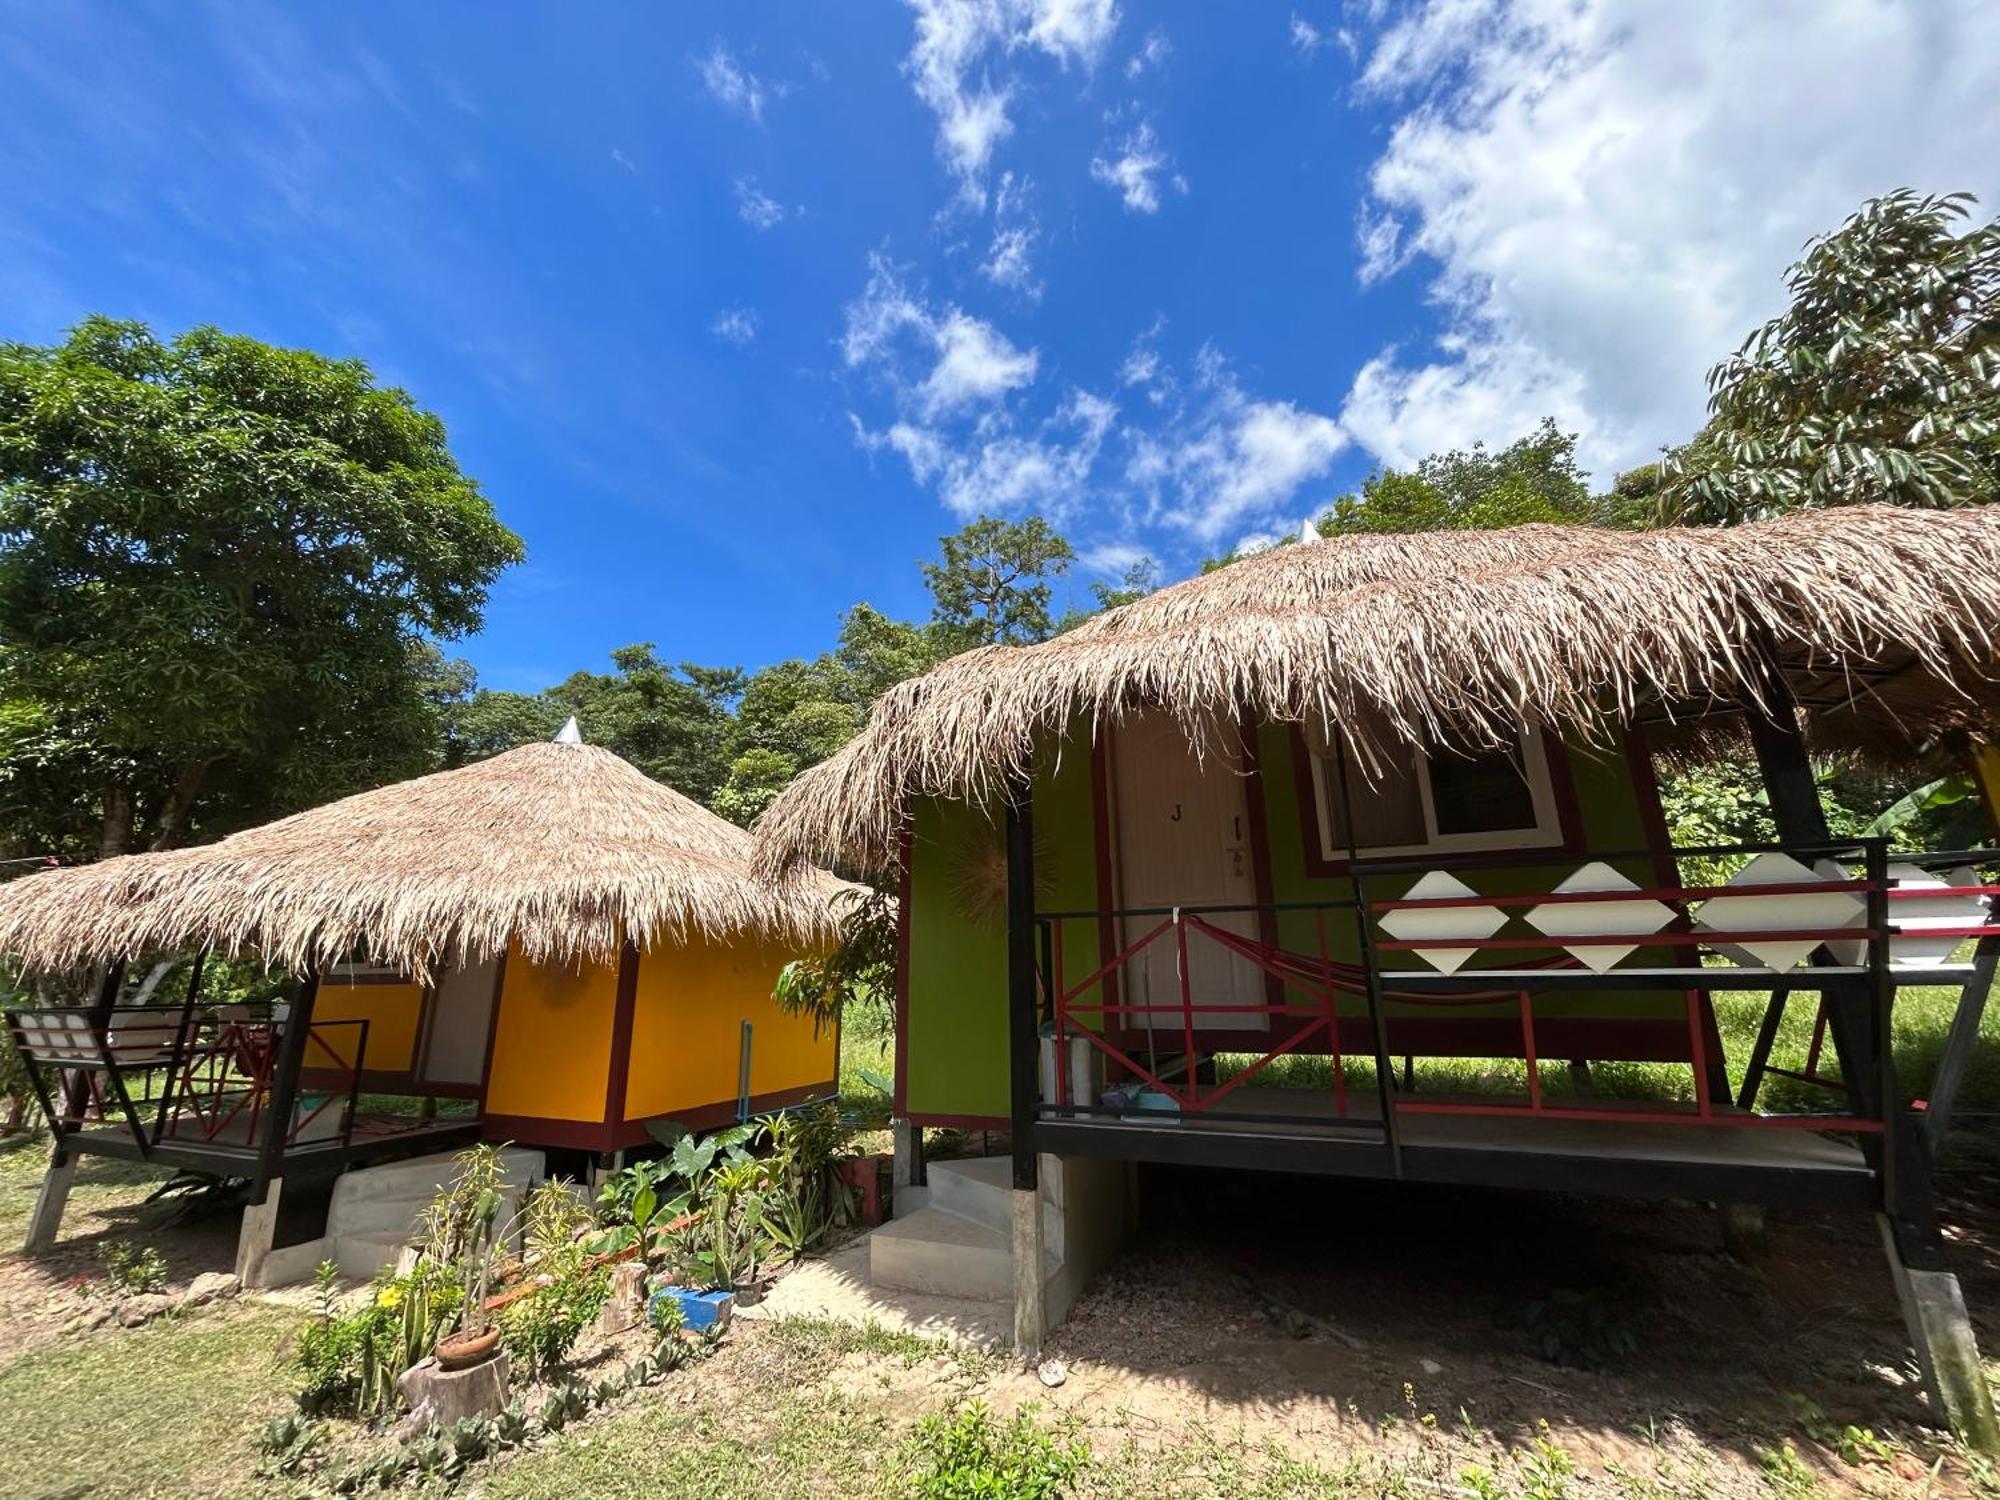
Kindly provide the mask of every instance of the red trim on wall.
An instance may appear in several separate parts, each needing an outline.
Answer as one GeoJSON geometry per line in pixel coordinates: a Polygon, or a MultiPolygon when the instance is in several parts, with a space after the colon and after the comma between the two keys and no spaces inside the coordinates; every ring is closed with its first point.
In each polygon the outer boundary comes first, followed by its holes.
{"type": "MultiPolygon", "coordinates": [[[[647,1126],[654,1121],[673,1120],[693,1130],[711,1130],[736,1122],[738,1102],[733,1099],[699,1107],[621,1123],[557,1120],[515,1115],[482,1115],[480,1122],[482,1139],[491,1142],[508,1142],[529,1147],[547,1147],[609,1152],[644,1144],[653,1138],[647,1126]]],[[[833,1096],[835,1081],[828,1082],[752,1096],[748,1104],[753,1115],[833,1096]]]]}
{"type": "Polygon", "coordinates": [[[616,989],[609,1069],[607,1082],[605,1123],[613,1128],[624,1124],[640,954],[639,944],[627,937],[621,947],[616,989]]]}
{"type": "MultiPolygon", "coordinates": [[[[1267,812],[1257,722],[1246,710],[1239,722],[1239,755],[1251,856],[1258,939],[1267,949],[1277,947],[1278,938],[1267,820],[1267,812]]],[[[1264,972],[1265,1004],[1284,1004],[1284,985],[1274,973],[1264,972]]]]}
{"type": "MultiPolygon", "coordinates": [[[[1541,734],[1558,825],[1558,837],[1553,843],[1524,846],[1518,852],[1536,854],[1583,854],[1587,847],[1580,806],[1575,787],[1573,768],[1567,747],[1558,734],[1545,729],[1541,734]]],[[[1291,746],[1305,867],[1309,876],[1321,878],[1345,877],[1350,861],[1326,858],[1321,847],[1321,827],[1312,767],[1313,758],[1300,725],[1291,725],[1291,746]]],[[[1452,851],[1436,851],[1441,862],[1450,860],[1452,851]]],[[[1508,853],[1506,849],[1477,851],[1482,855],[1508,853]]],[[[1423,850],[1406,857],[1421,858],[1423,850]]]]}
{"type": "Polygon", "coordinates": [[[892,1117],[906,1118],[909,1029],[910,954],[912,914],[911,895],[914,840],[913,821],[906,816],[900,836],[897,905],[897,938],[893,1003],[894,1013],[892,1117]]]}
{"type": "Polygon", "coordinates": [[[494,1054],[500,1027],[500,1017],[508,960],[508,951],[503,948],[496,964],[493,999],[490,1011],[488,1034],[483,1065],[477,1095],[483,1108],[490,1083],[494,1054]]]}

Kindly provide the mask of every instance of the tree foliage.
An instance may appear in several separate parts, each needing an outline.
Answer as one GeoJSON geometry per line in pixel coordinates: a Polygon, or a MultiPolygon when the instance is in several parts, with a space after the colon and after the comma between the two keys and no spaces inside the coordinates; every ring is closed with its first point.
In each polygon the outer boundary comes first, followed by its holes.
{"type": "Polygon", "coordinates": [[[441,657],[426,643],[477,627],[489,584],[522,550],[448,451],[443,425],[400,390],[377,387],[365,366],[200,327],[166,343],[141,324],[89,318],[55,347],[0,344],[0,744],[7,839],[75,852],[94,819],[98,852],[118,853],[139,839],[161,848],[202,829],[274,814],[429,765],[437,744],[441,657]]]}
{"type": "Polygon", "coordinates": [[[1075,556],[1071,544],[1043,519],[1034,515],[1016,523],[982,515],[958,532],[941,539],[941,558],[922,567],[935,601],[933,623],[948,654],[981,645],[1026,643],[1047,638],[1053,631],[1051,579],[1065,572],[1075,556]]]}
{"type": "Polygon", "coordinates": [[[1595,510],[1587,479],[1576,460],[1576,435],[1560,432],[1552,418],[1545,418],[1533,432],[1496,451],[1479,444],[1425,457],[1410,471],[1383,470],[1365,478],[1359,492],[1341,495],[1317,525],[1323,535],[1420,532],[1447,529],[1487,529],[1539,522],[1578,524],[1594,520],[1595,510]]]}
{"type": "Polygon", "coordinates": [[[1966,193],[1927,197],[1905,190],[1866,202],[1839,230],[1814,240],[1786,276],[1791,305],[1710,372],[1711,420],[1694,441],[1670,457],[1660,499],[1664,515],[1680,521],[1728,524],[1796,508],[1875,502],[1932,508],[2000,500],[2000,220],[1965,229],[1974,200],[1966,193]]]}

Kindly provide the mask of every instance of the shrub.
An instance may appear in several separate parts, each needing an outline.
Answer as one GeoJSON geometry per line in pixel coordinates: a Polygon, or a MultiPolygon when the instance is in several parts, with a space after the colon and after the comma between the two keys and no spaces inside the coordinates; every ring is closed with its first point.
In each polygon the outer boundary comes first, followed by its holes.
{"type": "Polygon", "coordinates": [[[1059,1500],[1075,1482],[1087,1460],[1087,1448],[1071,1436],[1054,1434],[1041,1427],[1028,1411],[1019,1412],[1009,1422],[997,1423],[984,1403],[975,1401],[951,1414],[936,1414],[919,1423],[911,1444],[910,1492],[927,1500],[987,1500],[1004,1496],[1011,1500],[1059,1500]]]}
{"type": "Polygon", "coordinates": [[[107,1281],[114,1290],[130,1294],[156,1293],[164,1290],[168,1279],[165,1263],[158,1250],[152,1247],[135,1247],[130,1241],[114,1240],[101,1245],[99,1253],[107,1281]]]}
{"type": "Polygon", "coordinates": [[[505,1308],[501,1314],[502,1342],[517,1368],[530,1378],[538,1378],[562,1363],[603,1306],[610,1293],[610,1272],[606,1267],[587,1268],[582,1250],[573,1246],[541,1262],[550,1281],[505,1308]]]}

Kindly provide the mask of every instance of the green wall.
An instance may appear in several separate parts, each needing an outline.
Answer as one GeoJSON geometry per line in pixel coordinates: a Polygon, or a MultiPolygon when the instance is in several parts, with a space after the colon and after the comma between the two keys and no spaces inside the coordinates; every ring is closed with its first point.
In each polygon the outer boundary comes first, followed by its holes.
{"type": "MultiPolygon", "coordinates": [[[[1000,812],[926,799],[913,808],[906,1107],[914,1115],[1005,1118],[1009,1114],[1003,838],[1000,812]],[[976,862],[988,875],[968,880],[963,871],[976,862]]],[[[1041,757],[1034,784],[1039,910],[1096,908],[1095,816],[1087,730],[1081,729],[1041,757]]],[[[1273,895],[1277,902],[1346,899],[1348,880],[1309,875],[1305,853],[1311,806],[1301,807],[1295,754],[1298,738],[1289,726],[1266,726],[1258,735],[1273,895]]],[[[1608,748],[1571,747],[1569,761],[1587,849],[1635,849],[1647,844],[1645,824],[1623,747],[1615,742],[1608,748]]],[[[1672,1019],[1680,1014],[1680,1001],[1670,994],[1575,992],[1537,997],[1537,1016],[1605,1015],[1672,1019]]],[[[1475,884],[1495,893],[1546,889],[1584,859],[1547,865],[1480,871],[1475,884]]],[[[1071,987],[1100,961],[1094,922],[1064,923],[1063,971],[1071,987]]],[[[1314,919],[1308,913],[1284,913],[1278,926],[1281,945],[1303,954],[1317,949],[1314,919]]],[[[1328,913],[1329,946],[1335,958],[1356,961],[1360,945],[1351,912],[1328,913]]],[[[1380,900],[1396,894],[1415,878],[1406,875],[1379,881],[1369,895],[1380,900]]],[[[1444,1012],[1455,1016],[1510,1015],[1512,1003],[1444,1012]]],[[[1625,872],[1643,885],[1653,883],[1649,862],[1624,862],[1625,872]]],[[[1363,1012],[1359,996],[1343,1001],[1343,1014],[1363,1012]]]]}
{"type": "MultiPolygon", "coordinates": [[[[1009,1116],[1003,825],[1000,812],[926,798],[914,807],[910,874],[910,934],[906,1109],[914,1115],[1009,1116]],[[981,878],[968,878],[969,867],[985,871],[981,878]]],[[[1082,737],[1045,752],[1039,759],[1034,792],[1039,907],[1043,912],[1097,908],[1094,807],[1088,739],[1082,737]]],[[[1095,922],[1063,923],[1063,971],[1071,988],[1101,962],[1095,922]]]]}

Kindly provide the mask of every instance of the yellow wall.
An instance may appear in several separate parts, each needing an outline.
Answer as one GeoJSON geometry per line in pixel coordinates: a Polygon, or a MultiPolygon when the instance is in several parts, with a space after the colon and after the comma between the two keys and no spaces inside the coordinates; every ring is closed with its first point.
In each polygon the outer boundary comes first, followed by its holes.
{"type": "MultiPolygon", "coordinates": [[[[312,1022],[364,1020],[368,1022],[362,1069],[369,1071],[407,1074],[413,1067],[422,1007],[422,990],[414,983],[378,984],[345,984],[329,981],[322,984],[313,1002],[312,1022]]],[[[316,1026],[314,1037],[339,1056],[342,1066],[353,1065],[359,1026],[316,1026]]],[[[309,1070],[331,1066],[325,1051],[315,1044],[309,1047],[303,1065],[309,1070]]]]}
{"type": "Polygon", "coordinates": [[[661,940],[643,953],[638,976],[625,1119],[647,1119],[737,1099],[741,1020],[748,1019],[753,1027],[751,1090],[753,1096],[819,1085],[831,1091],[835,1070],[835,1037],[830,1029],[815,1040],[810,1021],[784,1015],[770,996],[778,974],[792,954],[741,937],[724,946],[693,939],[684,945],[661,940]]]}
{"type": "Polygon", "coordinates": [[[516,950],[507,959],[485,1102],[486,1113],[571,1121],[602,1121],[605,1115],[616,1002],[617,964],[589,964],[581,969],[529,964],[516,950]]]}

